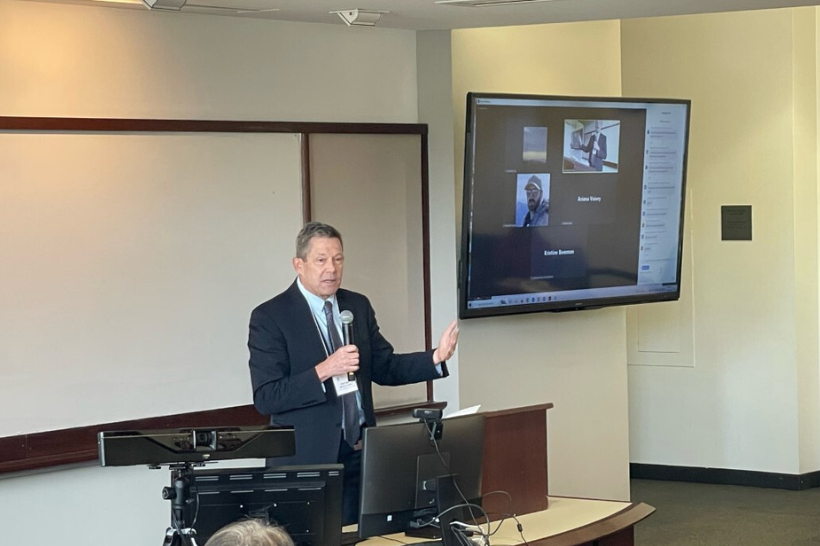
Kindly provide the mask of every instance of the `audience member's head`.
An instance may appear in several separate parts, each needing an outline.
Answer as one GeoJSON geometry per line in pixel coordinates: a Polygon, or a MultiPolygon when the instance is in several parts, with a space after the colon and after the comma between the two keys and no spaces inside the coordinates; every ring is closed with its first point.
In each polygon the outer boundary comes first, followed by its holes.
{"type": "Polygon", "coordinates": [[[211,536],[205,546],[294,546],[294,542],[288,534],[282,527],[268,524],[255,518],[232,523],[224,527],[211,536]]]}

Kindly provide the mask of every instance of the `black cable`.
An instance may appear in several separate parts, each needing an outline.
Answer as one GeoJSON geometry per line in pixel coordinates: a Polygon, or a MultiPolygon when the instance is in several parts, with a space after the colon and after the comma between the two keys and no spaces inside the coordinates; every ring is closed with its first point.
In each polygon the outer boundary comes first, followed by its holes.
{"type": "Polygon", "coordinates": [[[496,494],[501,494],[505,495],[508,499],[508,512],[504,512],[500,513],[501,519],[493,532],[490,527],[488,522],[488,536],[492,536],[496,534],[499,530],[501,526],[507,518],[507,517],[511,517],[515,518],[515,516],[512,512],[512,498],[510,494],[506,491],[502,490],[496,490],[483,494],[482,499],[491,495],[496,494]]]}
{"type": "Polygon", "coordinates": [[[187,543],[190,546],[198,546],[192,542],[192,538],[184,533],[183,533],[180,522],[176,519],[176,515],[172,510],[172,526],[176,532],[177,536],[180,538],[180,542],[183,544],[187,543]]]}
{"type": "MultiPolygon", "coordinates": [[[[477,520],[471,508],[476,505],[470,503],[459,487],[454,477],[453,484],[456,490],[463,501],[465,506],[467,506],[469,513],[473,523],[476,523],[477,520]]],[[[439,444],[435,438],[434,432],[431,431],[430,438],[436,450],[436,452],[440,460],[448,475],[452,475],[452,473],[440,450],[439,444]]],[[[482,509],[482,512],[487,519],[488,527],[489,532],[489,519],[482,509]]]]}
{"type": "Polygon", "coordinates": [[[524,542],[525,546],[529,546],[529,544],[523,534],[523,526],[518,519],[515,514],[511,514],[511,517],[515,520],[518,532],[524,542]]]}
{"type": "Polygon", "coordinates": [[[510,494],[506,491],[502,490],[495,490],[486,493],[482,495],[482,498],[487,497],[491,495],[497,494],[501,494],[505,495],[508,499],[509,504],[508,508],[512,508],[512,498],[510,494]]]}
{"type": "MultiPolygon", "coordinates": [[[[439,514],[439,518],[443,515],[452,510],[459,508],[467,507],[468,509],[475,508],[481,511],[482,515],[487,519],[488,531],[489,533],[489,518],[487,514],[481,506],[471,503],[467,503],[463,505],[455,505],[445,510],[439,514]]],[[[474,525],[479,530],[477,531],[484,539],[485,545],[489,546],[489,537],[490,535],[481,530],[481,525],[474,525]]],[[[465,526],[462,522],[450,522],[450,529],[454,531],[457,530],[452,526],[456,523],[460,523],[465,526]]],[[[468,546],[474,546],[471,541],[468,546]]],[[[458,530],[463,532],[462,528],[458,530]]]]}
{"type": "Polygon", "coordinates": [[[466,534],[462,529],[454,528],[451,523],[451,529],[457,541],[463,546],[475,546],[466,534]]]}
{"type": "Polygon", "coordinates": [[[436,516],[424,522],[418,523],[418,528],[425,527],[438,527],[437,522],[436,516]]]}
{"type": "Polygon", "coordinates": [[[499,531],[501,526],[508,517],[512,518],[516,523],[516,527],[525,545],[529,546],[528,542],[523,534],[523,525],[520,521],[515,514],[509,513],[502,513],[502,519],[498,523],[497,527],[487,536],[493,536],[499,531]]]}
{"type": "Polygon", "coordinates": [[[192,529],[194,528],[198,518],[198,515],[200,507],[200,496],[198,492],[197,491],[196,498],[196,507],[194,515],[192,522],[190,526],[192,529]]]}
{"type": "Polygon", "coordinates": [[[482,498],[495,494],[503,494],[508,497],[509,502],[508,509],[511,511],[502,513],[502,517],[494,531],[490,532],[489,536],[495,535],[497,533],[501,526],[508,517],[512,518],[516,523],[516,527],[525,545],[525,546],[529,546],[528,542],[523,534],[523,526],[517,517],[515,513],[512,513],[512,497],[507,491],[497,490],[483,494],[482,498]]]}
{"type": "Polygon", "coordinates": [[[479,510],[486,519],[487,515],[481,506],[473,503],[466,502],[466,503],[455,505],[450,507],[443,511],[439,513],[437,517],[439,518],[443,515],[449,512],[458,508],[465,508],[463,507],[471,508],[475,508],[479,510]]]}

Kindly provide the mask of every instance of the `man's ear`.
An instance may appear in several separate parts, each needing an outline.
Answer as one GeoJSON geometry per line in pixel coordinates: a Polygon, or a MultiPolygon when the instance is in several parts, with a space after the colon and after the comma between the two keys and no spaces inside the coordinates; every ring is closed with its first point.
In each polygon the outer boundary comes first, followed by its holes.
{"type": "Polygon", "coordinates": [[[304,264],[303,260],[302,259],[298,257],[294,257],[292,260],[292,264],[297,274],[301,275],[304,264]]]}

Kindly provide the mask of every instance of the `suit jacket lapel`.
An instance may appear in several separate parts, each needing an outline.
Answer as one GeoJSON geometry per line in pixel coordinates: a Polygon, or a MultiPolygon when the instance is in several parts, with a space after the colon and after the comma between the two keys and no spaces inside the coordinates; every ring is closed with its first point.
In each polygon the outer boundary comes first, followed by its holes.
{"type": "Polygon", "coordinates": [[[297,331],[305,332],[305,337],[304,342],[310,344],[311,350],[324,355],[322,361],[327,355],[326,347],[323,340],[321,331],[316,323],[310,306],[294,281],[287,291],[290,299],[291,306],[292,320],[298,324],[297,331]]]}
{"type": "Polygon", "coordinates": [[[347,292],[343,290],[339,290],[336,294],[337,301],[340,311],[348,310],[352,312],[354,317],[353,325],[354,335],[354,342],[356,338],[355,332],[359,323],[363,321],[364,317],[358,316],[358,309],[355,309],[349,297],[347,292]]]}

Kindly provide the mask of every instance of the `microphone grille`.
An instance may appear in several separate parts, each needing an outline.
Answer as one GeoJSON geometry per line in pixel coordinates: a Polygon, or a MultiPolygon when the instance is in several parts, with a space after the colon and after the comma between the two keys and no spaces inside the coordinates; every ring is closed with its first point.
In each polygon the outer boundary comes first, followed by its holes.
{"type": "Polygon", "coordinates": [[[352,324],[354,319],[354,316],[352,312],[348,310],[344,310],[340,312],[340,317],[342,324],[352,324]]]}

